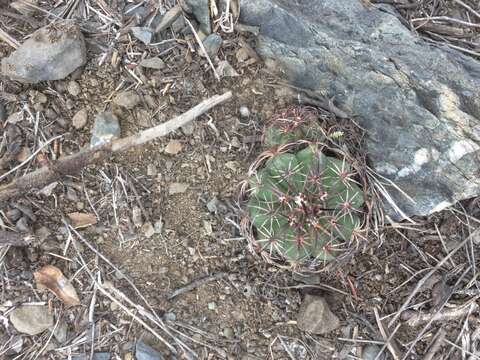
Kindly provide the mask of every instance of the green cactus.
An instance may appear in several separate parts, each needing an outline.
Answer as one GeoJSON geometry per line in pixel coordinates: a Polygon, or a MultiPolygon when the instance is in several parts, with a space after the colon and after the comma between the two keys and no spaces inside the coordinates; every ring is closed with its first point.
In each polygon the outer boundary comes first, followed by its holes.
{"type": "Polygon", "coordinates": [[[312,108],[304,107],[292,107],[280,112],[266,127],[265,132],[264,143],[266,147],[272,147],[301,140],[314,141],[318,141],[322,139],[324,135],[323,131],[319,123],[315,112],[312,108]]]}
{"type": "Polygon", "coordinates": [[[300,264],[310,260],[325,262],[332,260],[338,253],[338,246],[351,240],[355,229],[360,227],[359,209],[363,206],[363,192],[354,180],[351,166],[343,159],[327,156],[320,151],[317,145],[313,143],[295,153],[279,153],[272,156],[249,180],[250,191],[247,207],[250,222],[255,230],[255,242],[262,250],[273,256],[279,256],[295,264],[300,264]]]}

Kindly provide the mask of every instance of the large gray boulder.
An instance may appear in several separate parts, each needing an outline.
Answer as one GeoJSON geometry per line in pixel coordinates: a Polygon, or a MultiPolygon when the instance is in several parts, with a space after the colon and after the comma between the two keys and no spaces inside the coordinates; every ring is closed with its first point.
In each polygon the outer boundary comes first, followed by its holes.
{"type": "Polygon", "coordinates": [[[42,81],[63,79],[79,67],[86,63],[86,48],[84,38],[78,26],[72,20],[67,20],[54,23],[38,30],[8,57],[3,59],[1,63],[1,73],[13,79],[28,83],[37,83],[42,81]]]}
{"type": "MultiPolygon", "coordinates": [[[[335,103],[344,111],[352,115],[367,132],[367,147],[370,163],[377,172],[393,182],[412,198],[413,202],[392,188],[390,190],[393,200],[406,215],[426,215],[445,208],[459,200],[480,195],[480,63],[446,47],[433,47],[404,27],[391,8],[366,7],[358,0],[241,0],[241,23],[260,26],[257,48],[260,55],[283,70],[293,85],[309,90],[320,97],[335,97],[335,103]]],[[[387,204],[387,210],[394,219],[401,219],[401,215],[387,204]]]]}

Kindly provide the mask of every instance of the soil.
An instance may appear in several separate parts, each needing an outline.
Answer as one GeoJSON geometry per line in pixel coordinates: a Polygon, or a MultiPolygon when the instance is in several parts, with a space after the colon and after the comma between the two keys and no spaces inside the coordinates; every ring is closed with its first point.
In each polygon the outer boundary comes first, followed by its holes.
{"type": "MultiPolygon", "coordinates": [[[[67,327],[67,340],[61,343],[47,333],[25,338],[23,346],[16,354],[9,350],[11,339],[18,334],[11,325],[0,327],[0,358],[17,359],[35,358],[64,359],[71,355],[109,352],[112,359],[132,359],[129,342],[141,339],[163,354],[164,359],[188,359],[192,355],[181,351],[176,355],[155,335],[96,287],[92,277],[114,288],[132,302],[127,308],[179,349],[178,341],[184,341],[200,359],[307,359],[360,358],[363,346],[373,341],[385,342],[373,309],[378,312],[384,326],[392,319],[422,277],[466,237],[480,217],[479,202],[474,199],[427,219],[415,219],[418,224],[384,228],[379,238],[373,236],[344,267],[334,272],[309,274],[299,282],[299,275],[266,262],[251,250],[239,231],[238,187],[261,148],[259,141],[263,125],[275,112],[289,104],[278,84],[282,82],[250,55],[244,62],[245,50],[241,44],[254,44],[254,38],[248,33],[236,31],[231,34],[221,33],[224,41],[218,58],[228,61],[239,72],[239,77],[215,79],[206,59],[194,52],[195,42],[191,36],[168,33],[176,42],[147,47],[124,32],[101,66],[99,61],[111,42],[111,35],[87,33],[89,64],[65,80],[29,86],[0,78],[0,95],[10,116],[23,109],[24,119],[17,123],[22,151],[3,170],[20,164],[23,155],[47,139],[62,133],[62,139],[37,156],[24,167],[4,179],[3,183],[43,165],[56,156],[75,152],[88,144],[95,113],[109,109],[120,118],[123,137],[181,114],[208,97],[230,90],[234,95],[232,100],[211,110],[193,123],[167,137],[114,156],[105,163],[87,168],[78,176],[67,176],[47,195],[34,191],[0,208],[1,227],[15,229],[15,223],[7,215],[20,206],[22,214],[34,213],[28,220],[28,230],[37,235],[37,240],[30,248],[0,248],[0,320],[8,325],[8,312],[17,304],[44,301],[67,327]],[[296,324],[299,307],[306,292],[325,296],[332,310],[341,320],[341,328],[322,337],[302,332],[296,324]],[[81,307],[65,307],[53,294],[36,289],[33,272],[48,264],[57,266],[72,282],[80,297],[81,307]],[[133,88],[143,99],[132,111],[116,107],[111,100],[116,92],[133,88]],[[94,214],[98,222],[70,233],[66,225],[68,215],[75,212],[94,214]],[[167,66],[162,70],[142,69],[136,65],[147,52],[150,57],[159,53],[167,66]],[[81,129],[73,128],[70,118],[83,108],[88,110],[88,123],[81,129]],[[218,276],[172,298],[172,292],[213,274],[218,276]],[[172,139],[181,142],[181,150],[175,154],[166,153],[165,148],[172,139]],[[76,97],[68,92],[67,85],[72,79],[79,84],[81,91],[76,97]],[[164,322],[164,329],[148,319],[145,313],[154,311],[164,322]],[[172,195],[171,186],[176,183],[185,184],[184,191],[172,195]],[[239,110],[242,105],[249,109],[251,116],[242,119],[239,110]],[[133,214],[142,213],[140,222],[133,214]],[[106,257],[118,270],[101,258],[106,257]],[[92,343],[92,328],[97,333],[92,343]]],[[[417,294],[409,309],[431,311],[435,300],[434,285],[442,284],[453,293],[452,306],[465,303],[472,296],[460,292],[472,277],[466,276],[459,286],[452,287],[478,250],[472,248],[453,256],[417,294]]],[[[436,323],[423,334],[408,358],[422,359],[440,325],[444,325],[449,341],[456,343],[465,317],[459,317],[448,322],[436,323]]],[[[395,336],[395,342],[404,352],[423,328],[402,324],[395,336]]],[[[12,35],[19,39],[34,30],[28,25],[0,14],[2,21],[12,25],[12,35]]],[[[460,353],[445,345],[436,358],[460,359],[460,353]]],[[[0,58],[13,50],[0,42],[0,58]]],[[[479,319],[471,313],[471,324],[478,326],[479,319]]]]}

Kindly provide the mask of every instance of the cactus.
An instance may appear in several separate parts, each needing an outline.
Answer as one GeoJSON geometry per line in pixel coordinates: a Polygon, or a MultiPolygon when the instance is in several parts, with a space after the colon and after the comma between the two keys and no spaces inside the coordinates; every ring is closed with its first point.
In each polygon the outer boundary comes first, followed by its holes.
{"type": "MultiPolygon", "coordinates": [[[[338,249],[341,244],[350,241],[355,230],[360,227],[359,209],[363,206],[363,192],[353,178],[354,172],[345,158],[338,158],[325,155],[316,143],[311,143],[306,147],[294,153],[285,152],[275,153],[267,160],[262,168],[254,172],[249,181],[249,199],[247,207],[250,222],[254,229],[255,244],[272,257],[280,257],[294,264],[301,264],[311,260],[319,262],[327,262],[335,258],[341,250],[338,249]]],[[[291,140],[289,132],[285,132],[291,140]]]]}
{"type": "Polygon", "coordinates": [[[266,147],[272,147],[301,140],[312,141],[318,141],[322,139],[324,135],[321,127],[318,122],[316,113],[314,109],[306,107],[292,107],[282,111],[270,121],[265,130],[264,143],[266,147]]]}

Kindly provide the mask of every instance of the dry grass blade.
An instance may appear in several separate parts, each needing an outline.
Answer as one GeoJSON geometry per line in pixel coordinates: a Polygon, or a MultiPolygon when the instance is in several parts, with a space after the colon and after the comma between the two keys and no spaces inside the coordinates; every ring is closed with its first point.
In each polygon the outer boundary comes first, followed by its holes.
{"type": "Polygon", "coordinates": [[[0,40],[2,40],[15,49],[17,49],[20,45],[20,43],[6,32],[2,29],[0,27],[0,40]]]}

